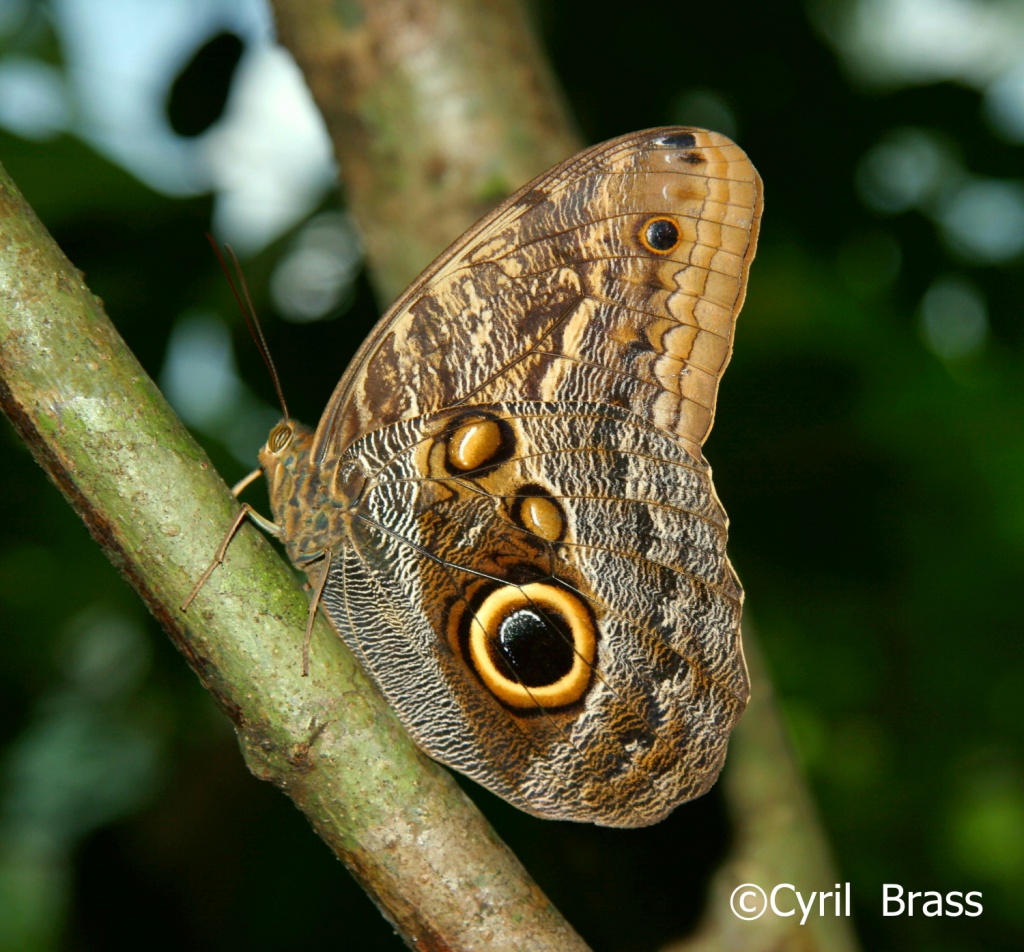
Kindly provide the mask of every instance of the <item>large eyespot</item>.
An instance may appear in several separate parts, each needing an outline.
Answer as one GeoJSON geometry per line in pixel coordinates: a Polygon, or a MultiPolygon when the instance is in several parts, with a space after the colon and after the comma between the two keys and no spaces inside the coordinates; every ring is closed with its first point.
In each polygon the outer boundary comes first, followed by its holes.
{"type": "Polygon", "coordinates": [[[448,470],[453,473],[466,473],[495,465],[510,458],[514,450],[515,440],[511,427],[504,420],[481,414],[471,414],[453,421],[447,434],[445,460],[448,470]]]}
{"type": "Polygon", "coordinates": [[[662,216],[658,216],[646,220],[641,227],[638,236],[641,243],[647,250],[660,255],[665,255],[671,252],[679,245],[681,238],[680,230],[676,222],[670,218],[662,216]]]}
{"type": "Polygon", "coordinates": [[[292,428],[286,423],[279,423],[274,427],[270,433],[266,444],[268,449],[275,454],[279,453],[289,445],[293,436],[292,428]]]}
{"type": "Polygon", "coordinates": [[[596,653],[596,628],[591,612],[578,596],[554,584],[534,581],[521,586],[505,585],[492,590],[469,616],[467,647],[469,661],[482,682],[501,702],[518,709],[557,708],[579,701],[591,681],[596,653]]]}
{"type": "Polygon", "coordinates": [[[514,523],[527,531],[548,541],[555,542],[564,538],[566,527],[566,518],[562,507],[547,490],[540,486],[529,484],[519,490],[510,508],[510,514],[514,523]]]}

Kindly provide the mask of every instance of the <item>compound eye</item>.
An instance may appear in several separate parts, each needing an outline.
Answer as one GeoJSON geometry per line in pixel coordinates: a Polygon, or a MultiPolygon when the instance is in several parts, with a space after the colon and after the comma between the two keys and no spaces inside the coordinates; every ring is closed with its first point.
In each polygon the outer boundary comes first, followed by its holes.
{"type": "Polygon", "coordinates": [[[291,427],[286,423],[278,423],[272,430],[267,441],[267,448],[273,453],[278,454],[288,447],[292,440],[293,435],[291,427]]]}

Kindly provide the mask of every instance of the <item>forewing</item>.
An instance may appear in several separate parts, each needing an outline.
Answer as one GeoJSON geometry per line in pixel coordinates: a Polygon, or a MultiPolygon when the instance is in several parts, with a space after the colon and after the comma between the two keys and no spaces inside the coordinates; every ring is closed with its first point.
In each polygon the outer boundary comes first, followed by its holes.
{"type": "Polygon", "coordinates": [[[761,206],[760,178],[742,150],[722,135],[677,126],[631,134],[587,150],[530,183],[454,244],[409,290],[381,320],[338,385],[318,429],[313,458],[319,463],[339,455],[357,436],[381,426],[463,404],[526,400],[604,403],[625,408],[686,441],[696,454],[712,424],[718,380],[731,354],[734,320],[743,300],[749,263],[754,253],[761,206]]]}

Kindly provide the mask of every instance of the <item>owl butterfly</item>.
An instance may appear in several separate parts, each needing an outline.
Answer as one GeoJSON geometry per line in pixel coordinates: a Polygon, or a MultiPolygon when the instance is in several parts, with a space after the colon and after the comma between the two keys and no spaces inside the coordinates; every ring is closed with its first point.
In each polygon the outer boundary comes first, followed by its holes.
{"type": "Polygon", "coordinates": [[[662,128],[625,136],[581,152],[527,185],[455,242],[382,317],[343,375],[315,433],[287,419],[275,427],[260,454],[278,532],[294,564],[307,572],[324,610],[423,750],[533,815],[624,827],[652,824],[711,786],[722,767],[729,733],[745,707],[749,688],[740,639],[741,588],[726,555],[727,521],[701,450],[713,420],[718,381],[729,358],[761,213],[761,181],[742,150],[722,135],[689,128],[662,128]]]}

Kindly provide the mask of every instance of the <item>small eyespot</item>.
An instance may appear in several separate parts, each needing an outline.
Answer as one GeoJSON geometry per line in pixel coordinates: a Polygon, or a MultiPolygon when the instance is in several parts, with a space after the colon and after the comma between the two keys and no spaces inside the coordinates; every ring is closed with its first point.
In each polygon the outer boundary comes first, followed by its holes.
{"type": "Polygon", "coordinates": [[[292,439],[293,435],[291,428],[287,423],[280,423],[273,428],[267,440],[267,448],[274,453],[279,453],[289,445],[292,439]]]}
{"type": "Polygon", "coordinates": [[[647,220],[640,230],[639,237],[641,244],[648,250],[654,253],[662,255],[668,254],[679,245],[681,238],[679,227],[672,219],[665,217],[656,217],[647,220]]]}
{"type": "Polygon", "coordinates": [[[566,517],[562,507],[547,490],[539,486],[531,484],[522,487],[518,490],[510,508],[510,515],[514,523],[532,534],[551,542],[560,541],[564,536],[566,528],[566,517]]]}
{"type": "Polygon", "coordinates": [[[515,448],[514,434],[506,422],[493,417],[479,414],[470,414],[453,422],[453,427],[446,436],[445,465],[452,474],[472,473],[493,466],[510,458],[515,448]]]}
{"type": "Polygon", "coordinates": [[[366,488],[368,481],[368,477],[357,462],[339,459],[335,461],[333,477],[331,483],[335,502],[346,508],[356,507],[366,488]]]}
{"type": "Polygon", "coordinates": [[[655,144],[663,147],[684,149],[694,147],[696,143],[695,137],[691,133],[680,132],[668,134],[655,140],[655,144]]]}

